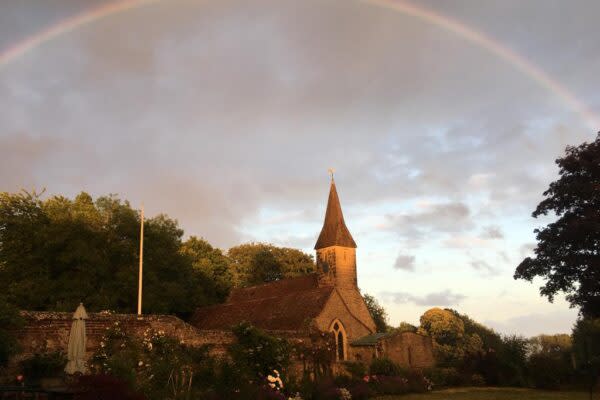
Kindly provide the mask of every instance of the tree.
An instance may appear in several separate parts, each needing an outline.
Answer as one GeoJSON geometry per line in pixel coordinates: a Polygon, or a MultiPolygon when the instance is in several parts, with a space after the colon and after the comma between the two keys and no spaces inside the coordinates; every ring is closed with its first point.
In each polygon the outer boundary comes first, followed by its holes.
{"type": "Polygon", "coordinates": [[[571,377],[573,370],[571,356],[572,343],[571,336],[566,334],[558,334],[554,335],[540,335],[529,339],[528,348],[529,356],[527,362],[527,371],[530,379],[536,388],[557,389],[568,382],[571,377]]]}
{"type": "Polygon", "coordinates": [[[435,356],[438,361],[443,365],[457,366],[462,362],[465,352],[465,331],[464,324],[461,319],[448,310],[437,308],[433,308],[426,311],[420,318],[420,326],[417,333],[429,335],[433,340],[435,356]]]}
{"type": "Polygon", "coordinates": [[[575,147],[570,146],[566,148],[566,155],[556,160],[559,167],[560,178],[552,183],[544,193],[545,198],[532,214],[534,218],[553,212],[559,218],[544,228],[534,230],[538,242],[535,252],[535,257],[527,257],[517,267],[514,275],[514,279],[524,279],[530,281],[537,276],[545,278],[546,282],[540,289],[540,293],[552,302],[556,293],[563,292],[572,307],[580,307],[580,312],[584,317],[595,318],[600,317],[600,132],[595,141],[575,147]]]}
{"type": "Polygon", "coordinates": [[[572,332],[573,342],[573,351],[577,370],[587,379],[589,390],[589,398],[592,399],[594,386],[600,381],[600,318],[595,319],[582,319],[578,320],[572,332]]]}
{"type": "Polygon", "coordinates": [[[270,244],[258,243],[248,243],[232,247],[228,250],[227,254],[230,264],[230,270],[233,276],[233,282],[235,287],[243,287],[274,280],[286,278],[291,278],[304,275],[315,272],[314,260],[312,256],[295,249],[275,246],[270,244]]]}
{"type": "Polygon", "coordinates": [[[4,297],[0,297],[0,368],[5,367],[11,356],[17,353],[19,349],[18,343],[15,334],[17,329],[22,325],[23,321],[16,307],[8,303],[4,297]]]}
{"type": "Polygon", "coordinates": [[[383,306],[380,305],[376,298],[368,294],[364,294],[363,297],[370,314],[376,326],[378,332],[386,332],[390,330],[390,327],[387,322],[388,318],[387,313],[383,306]]]}
{"type": "MultiPolygon", "coordinates": [[[[138,275],[140,214],[127,203],[114,196],[103,196],[94,201],[90,195],[82,192],[73,199],[55,195],[43,201],[38,193],[21,192],[16,194],[0,193],[0,292],[5,294],[8,301],[22,309],[41,310],[73,311],[81,300],[92,312],[107,309],[122,312],[132,312],[136,309],[138,275]]],[[[183,232],[175,221],[163,214],[145,220],[144,279],[144,296],[143,311],[147,313],[173,313],[181,315],[189,314],[197,307],[219,301],[218,290],[210,276],[192,266],[192,260],[181,252],[183,232]]]]}
{"type": "Polygon", "coordinates": [[[190,258],[193,268],[210,278],[215,284],[218,297],[220,301],[224,301],[229,293],[232,286],[232,274],[229,268],[229,260],[220,249],[214,247],[204,239],[192,236],[183,243],[180,250],[183,255],[190,258]]]}
{"type": "Polygon", "coordinates": [[[399,332],[409,332],[416,333],[418,329],[417,327],[407,322],[403,321],[402,321],[396,329],[399,332]]]}

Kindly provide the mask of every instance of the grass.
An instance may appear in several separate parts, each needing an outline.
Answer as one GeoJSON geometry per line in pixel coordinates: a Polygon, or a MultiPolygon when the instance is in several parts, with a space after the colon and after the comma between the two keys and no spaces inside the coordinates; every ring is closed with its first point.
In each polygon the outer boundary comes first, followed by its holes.
{"type": "MultiPolygon", "coordinates": [[[[377,398],[376,400],[589,400],[589,393],[581,392],[559,391],[545,391],[529,389],[513,388],[479,387],[466,387],[464,388],[455,388],[443,390],[422,394],[414,394],[398,396],[386,396],[377,398]]],[[[594,392],[594,399],[600,399],[600,395],[594,392]]]]}

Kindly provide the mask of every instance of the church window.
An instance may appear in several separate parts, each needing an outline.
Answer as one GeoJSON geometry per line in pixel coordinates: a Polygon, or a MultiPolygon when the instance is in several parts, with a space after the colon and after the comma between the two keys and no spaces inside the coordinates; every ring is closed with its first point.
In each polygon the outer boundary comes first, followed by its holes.
{"type": "Polygon", "coordinates": [[[331,331],[333,332],[335,341],[336,349],[336,357],[337,361],[344,361],[347,357],[345,350],[346,348],[346,334],[342,324],[337,319],[332,325],[331,331]]]}

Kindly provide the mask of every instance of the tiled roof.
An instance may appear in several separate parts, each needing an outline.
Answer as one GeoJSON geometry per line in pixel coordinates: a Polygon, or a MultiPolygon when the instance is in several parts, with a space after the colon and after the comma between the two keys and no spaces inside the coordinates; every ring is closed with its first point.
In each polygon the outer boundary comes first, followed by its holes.
{"type": "Polygon", "coordinates": [[[348,229],[345,224],[339,199],[334,181],[332,179],[330,190],[326,212],[323,226],[314,248],[319,249],[335,245],[354,248],[357,247],[348,229]]]}
{"type": "Polygon", "coordinates": [[[355,340],[350,343],[353,346],[374,346],[377,344],[378,340],[388,335],[387,333],[376,333],[368,335],[355,340]]]}
{"type": "Polygon", "coordinates": [[[298,330],[317,316],[322,310],[334,289],[333,286],[319,287],[315,274],[297,278],[287,279],[257,286],[233,290],[227,302],[223,304],[206,307],[198,309],[192,318],[191,324],[200,329],[229,329],[233,326],[243,321],[249,322],[260,328],[270,330],[298,330]]]}

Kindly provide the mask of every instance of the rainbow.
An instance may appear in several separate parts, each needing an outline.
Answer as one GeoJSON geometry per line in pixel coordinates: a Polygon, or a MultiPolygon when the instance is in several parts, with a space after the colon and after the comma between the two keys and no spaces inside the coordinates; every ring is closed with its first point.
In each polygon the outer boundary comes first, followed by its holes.
{"type": "MultiPolygon", "coordinates": [[[[388,9],[412,17],[417,18],[452,33],[477,46],[481,47],[527,76],[544,88],[558,96],[568,107],[574,111],[594,130],[600,129],[600,117],[593,112],[586,104],[578,99],[571,91],[540,68],[509,48],[481,32],[477,31],[454,19],[437,13],[422,6],[418,6],[403,0],[357,0],[364,3],[388,9]]],[[[70,18],[35,34],[21,41],[0,53],[0,68],[49,41],[83,26],[101,19],[162,0],[120,0],[103,5],[70,18]]]]}

